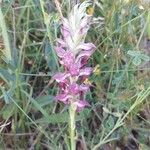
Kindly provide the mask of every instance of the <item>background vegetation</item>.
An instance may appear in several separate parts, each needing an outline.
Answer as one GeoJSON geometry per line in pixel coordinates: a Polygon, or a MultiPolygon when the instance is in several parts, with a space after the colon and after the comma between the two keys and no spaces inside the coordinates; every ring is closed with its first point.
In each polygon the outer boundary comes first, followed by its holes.
{"type": "MultiPolygon", "coordinates": [[[[95,9],[88,8],[86,13],[93,13],[93,22],[87,36],[86,40],[91,41],[95,44],[97,48],[94,54],[89,61],[89,65],[95,67],[93,73],[87,82],[91,84],[90,92],[86,96],[91,106],[79,113],[76,119],[77,133],[77,150],[93,149],[114,150],[149,150],[150,148],[150,87],[150,63],[149,59],[150,53],[150,23],[149,0],[95,0],[95,9]]],[[[34,150],[48,149],[53,150],[66,149],[69,147],[68,138],[68,117],[67,107],[62,104],[55,102],[53,98],[57,91],[56,83],[51,79],[52,75],[60,69],[59,63],[55,54],[54,47],[56,38],[60,35],[59,27],[60,25],[59,14],[56,9],[54,1],[48,0],[3,0],[0,4],[0,56],[0,118],[0,149],[12,149],[16,150],[25,149],[34,150]]],[[[65,17],[71,6],[68,0],[61,0],[61,11],[65,17]]]]}

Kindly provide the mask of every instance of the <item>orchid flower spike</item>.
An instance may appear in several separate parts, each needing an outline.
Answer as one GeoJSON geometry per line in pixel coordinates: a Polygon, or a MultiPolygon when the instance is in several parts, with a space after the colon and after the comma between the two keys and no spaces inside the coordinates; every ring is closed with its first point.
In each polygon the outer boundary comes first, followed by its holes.
{"type": "Polygon", "coordinates": [[[61,38],[58,38],[57,41],[55,49],[57,55],[59,59],[60,64],[64,67],[64,72],[55,74],[53,77],[58,83],[59,87],[59,92],[55,99],[69,105],[69,104],[73,104],[76,111],[79,111],[84,108],[84,107],[89,105],[86,100],[84,100],[85,95],[88,89],[89,89],[89,85],[85,84],[84,85],[84,80],[90,75],[92,71],[92,67],[87,67],[85,66],[88,60],[93,53],[96,46],[92,43],[85,43],[85,37],[90,26],[91,16],[86,13],[86,9],[92,4],[88,1],[86,1],[81,4],[76,4],[70,13],[67,18],[62,17],[61,34],[62,34],[61,38]]]}

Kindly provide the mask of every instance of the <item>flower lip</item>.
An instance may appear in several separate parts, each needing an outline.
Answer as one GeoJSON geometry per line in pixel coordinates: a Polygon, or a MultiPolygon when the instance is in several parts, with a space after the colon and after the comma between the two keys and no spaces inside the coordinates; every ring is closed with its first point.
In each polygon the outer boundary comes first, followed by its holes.
{"type": "Polygon", "coordinates": [[[92,55],[93,51],[94,50],[89,50],[91,51],[81,51],[76,58],[76,62],[80,62],[78,61],[82,62],[83,58],[84,59],[88,60],[91,55],[92,55]]]}
{"type": "Polygon", "coordinates": [[[89,85],[85,84],[81,84],[79,87],[79,90],[85,92],[88,90],[89,90],[89,85]]]}
{"type": "Polygon", "coordinates": [[[82,69],[81,68],[79,75],[80,76],[89,76],[91,74],[92,70],[92,68],[91,67],[87,67],[82,69]]]}
{"type": "Polygon", "coordinates": [[[63,94],[59,94],[55,96],[55,100],[62,101],[60,102],[67,103],[69,98],[69,97],[70,96],[65,93],[61,93],[63,94]]]}
{"type": "Polygon", "coordinates": [[[79,90],[79,85],[75,83],[71,83],[73,84],[69,85],[69,92],[75,95],[76,94],[78,94],[79,90]]]}
{"type": "Polygon", "coordinates": [[[82,19],[79,30],[79,34],[85,34],[87,31],[89,27],[89,23],[88,23],[90,18],[92,17],[86,17],[82,19]]]}
{"type": "Polygon", "coordinates": [[[54,75],[53,78],[55,80],[59,83],[60,82],[64,82],[66,78],[70,76],[68,73],[58,73],[54,75]]]}
{"type": "Polygon", "coordinates": [[[90,51],[95,49],[96,48],[94,44],[92,43],[83,43],[76,48],[77,49],[82,49],[80,50],[90,51]]]}
{"type": "Polygon", "coordinates": [[[62,18],[62,21],[61,32],[64,38],[66,38],[71,35],[70,28],[71,30],[68,20],[66,18],[62,18]]]}
{"type": "Polygon", "coordinates": [[[80,111],[87,106],[91,106],[90,105],[86,100],[77,100],[79,101],[75,101],[74,104],[76,108],[76,111],[80,111]]]}
{"type": "Polygon", "coordinates": [[[70,33],[69,29],[64,26],[61,27],[61,32],[64,38],[68,38],[66,37],[70,36],[71,33],[70,33]]]}
{"type": "Polygon", "coordinates": [[[69,71],[69,72],[71,75],[72,76],[78,76],[80,71],[79,68],[80,66],[76,63],[72,64],[70,64],[69,71]]]}
{"type": "Polygon", "coordinates": [[[63,58],[65,51],[62,47],[58,46],[54,48],[56,49],[55,50],[58,57],[63,58]]]}
{"type": "Polygon", "coordinates": [[[74,63],[74,58],[75,60],[73,53],[70,51],[65,51],[61,61],[60,62],[61,64],[67,67],[68,67],[72,64],[74,63]]]}
{"type": "Polygon", "coordinates": [[[57,46],[64,47],[66,47],[66,44],[63,39],[59,38],[55,41],[57,41],[57,46]]]}

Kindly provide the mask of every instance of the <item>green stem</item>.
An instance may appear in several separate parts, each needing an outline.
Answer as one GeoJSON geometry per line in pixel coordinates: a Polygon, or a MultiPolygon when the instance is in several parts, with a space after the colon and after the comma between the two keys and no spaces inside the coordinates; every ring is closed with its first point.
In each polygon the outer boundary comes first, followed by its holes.
{"type": "Polygon", "coordinates": [[[150,39],[150,10],[148,10],[147,15],[147,30],[146,28],[147,31],[148,39],[150,39]]]}
{"type": "Polygon", "coordinates": [[[75,109],[72,103],[71,103],[69,111],[70,117],[70,136],[71,150],[75,150],[76,148],[75,135],[75,109]]]}
{"type": "Polygon", "coordinates": [[[11,51],[9,40],[8,33],[7,32],[7,28],[5,22],[5,20],[1,9],[1,5],[0,8],[0,27],[2,30],[2,36],[4,41],[5,49],[4,54],[7,60],[10,61],[12,60],[11,51]]]}

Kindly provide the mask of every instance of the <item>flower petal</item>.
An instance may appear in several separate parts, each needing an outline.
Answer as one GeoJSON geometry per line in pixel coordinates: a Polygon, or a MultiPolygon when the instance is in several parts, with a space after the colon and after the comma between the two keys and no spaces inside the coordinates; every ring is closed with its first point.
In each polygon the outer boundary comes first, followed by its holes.
{"type": "Polygon", "coordinates": [[[67,46],[66,45],[66,43],[60,38],[58,38],[57,41],[57,45],[63,47],[67,46]]]}
{"type": "Polygon", "coordinates": [[[65,50],[61,47],[57,47],[59,46],[55,47],[55,51],[56,51],[58,57],[62,58],[65,52],[65,50]]]}
{"type": "Polygon", "coordinates": [[[89,21],[90,17],[84,17],[81,21],[80,25],[79,34],[84,35],[86,34],[89,28],[89,21]]]}
{"type": "Polygon", "coordinates": [[[85,92],[89,89],[89,85],[82,84],[79,86],[79,90],[85,92]]]}
{"type": "Polygon", "coordinates": [[[78,94],[79,90],[79,88],[78,84],[74,83],[73,82],[70,86],[69,84],[69,92],[73,94],[78,94]]]}
{"type": "Polygon", "coordinates": [[[83,109],[84,107],[89,106],[90,106],[88,102],[84,100],[79,100],[75,102],[74,101],[74,105],[77,107],[77,111],[79,111],[83,109]]]}
{"type": "Polygon", "coordinates": [[[53,78],[55,80],[59,83],[60,82],[64,82],[67,77],[71,75],[64,73],[58,73],[54,75],[53,78]]]}
{"type": "Polygon", "coordinates": [[[79,64],[74,63],[76,64],[71,64],[69,68],[69,73],[73,76],[78,76],[79,74],[79,67],[81,67],[77,65],[79,64]]]}
{"type": "Polygon", "coordinates": [[[73,53],[69,51],[65,51],[64,55],[63,56],[61,61],[60,62],[61,64],[67,67],[68,67],[72,64],[74,63],[75,57],[74,59],[74,54],[73,53]]]}
{"type": "Polygon", "coordinates": [[[64,38],[67,38],[70,34],[70,33],[69,29],[64,27],[63,25],[61,28],[61,32],[64,38]]]}
{"type": "Polygon", "coordinates": [[[61,28],[61,32],[64,38],[66,38],[71,34],[70,31],[70,27],[67,19],[65,18],[62,19],[62,23],[63,23],[61,28]]]}
{"type": "Polygon", "coordinates": [[[87,67],[85,68],[80,70],[79,76],[89,76],[91,74],[92,70],[92,68],[91,67],[87,67]]]}
{"type": "Polygon", "coordinates": [[[92,43],[84,43],[82,44],[76,47],[78,48],[75,49],[81,49],[86,51],[90,51],[95,49],[96,48],[94,44],[92,43]]]}
{"type": "Polygon", "coordinates": [[[65,92],[65,94],[59,94],[55,96],[55,100],[57,100],[62,102],[67,103],[69,96],[69,94],[68,96],[65,92]]]}
{"type": "Polygon", "coordinates": [[[80,63],[84,65],[87,61],[89,57],[92,55],[93,51],[81,51],[77,57],[76,58],[76,62],[82,62],[84,61],[82,60],[87,60],[85,61],[84,62],[85,63],[80,63]]]}

